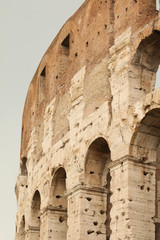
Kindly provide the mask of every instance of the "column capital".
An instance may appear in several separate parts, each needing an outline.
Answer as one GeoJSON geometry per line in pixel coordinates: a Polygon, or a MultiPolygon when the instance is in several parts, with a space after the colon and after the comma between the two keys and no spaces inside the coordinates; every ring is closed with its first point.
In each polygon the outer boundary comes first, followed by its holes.
{"type": "Polygon", "coordinates": [[[140,158],[128,155],[125,155],[125,156],[118,159],[114,161],[110,162],[110,165],[109,163],[108,167],[111,171],[113,167],[114,168],[120,165],[121,165],[121,166],[127,162],[134,163],[136,165],[144,165],[153,166],[154,168],[156,167],[156,163],[154,162],[145,161],[145,160],[140,158]]]}
{"type": "Polygon", "coordinates": [[[68,212],[67,211],[67,209],[66,208],[58,207],[50,205],[49,205],[45,207],[41,210],[41,216],[43,216],[50,212],[59,213],[59,212],[64,213],[68,212]]]}
{"type": "Polygon", "coordinates": [[[40,227],[28,225],[28,227],[27,231],[33,232],[31,231],[35,232],[39,232],[40,231],[40,227]]]}
{"type": "Polygon", "coordinates": [[[88,192],[93,195],[93,194],[96,195],[103,194],[107,194],[108,192],[109,191],[105,188],[97,187],[90,187],[79,184],[80,185],[75,186],[74,188],[69,190],[66,192],[65,193],[66,196],[69,197],[72,195],[75,195],[79,193],[80,192],[88,192]]]}

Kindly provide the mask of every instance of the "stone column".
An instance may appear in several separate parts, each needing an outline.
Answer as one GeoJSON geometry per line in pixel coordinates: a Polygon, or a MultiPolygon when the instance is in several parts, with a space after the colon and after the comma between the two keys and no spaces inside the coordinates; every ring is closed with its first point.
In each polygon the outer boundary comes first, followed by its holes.
{"type": "Polygon", "coordinates": [[[67,234],[67,211],[66,209],[58,208],[51,206],[49,206],[44,209],[42,214],[41,215],[41,235],[40,239],[43,240],[61,240],[66,240],[67,234]]]}
{"type": "Polygon", "coordinates": [[[74,190],[69,193],[68,194],[68,227],[67,240],[82,240],[93,239],[106,240],[106,228],[105,224],[106,220],[106,209],[107,197],[107,193],[106,189],[94,187],[95,188],[88,188],[81,185],[78,185],[74,190]]]}
{"type": "Polygon", "coordinates": [[[27,229],[25,240],[40,240],[40,228],[39,227],[29,226],[28,231],[27,229]]]}
{"type": "Polygon", "coordinates": [[[122,240],[126,239],[135,240],[148,240],[155,239],[155,226],[154,222],[155,210],[155,175],[156,169],[153,163],[148,164],[128,156],[116,161],[112,163],[110,167],[111,181],[111,190],[112,194],[111,199],[112,208],[111,213],[111,225],[110,225],[112,233],[110,239],[111,240],[122,240]]]}

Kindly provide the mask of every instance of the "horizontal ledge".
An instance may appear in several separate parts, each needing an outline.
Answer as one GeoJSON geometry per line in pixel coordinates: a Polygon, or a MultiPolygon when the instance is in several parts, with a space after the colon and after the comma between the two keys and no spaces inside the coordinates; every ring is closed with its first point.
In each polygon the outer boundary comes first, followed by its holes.
{"type": "Polygon", "coordinates": [[[56,212],[67,213],[67,209],[65,208],[58,207],[50,205],[48,205],[48,206],[42,209],[41,214],[43,214],[47,212],[48,211],[56,212]]]}
{"type": "Polygon", "coordinates": [[[39,232],[40,231],[40,227],[34,226],[29,225],[28,231],[32,231],[39,232]]]}
{"type": "Polygon", "coordinates": [[[95,193],[106,194],[108,193],[108,190],[106,188],[100,187],[88,187],[80,184],[78,185],[72,189],[66,192],[65,191],[65,196],[69,196],[79,191],[90,192],[91,194],[95,193]]]}

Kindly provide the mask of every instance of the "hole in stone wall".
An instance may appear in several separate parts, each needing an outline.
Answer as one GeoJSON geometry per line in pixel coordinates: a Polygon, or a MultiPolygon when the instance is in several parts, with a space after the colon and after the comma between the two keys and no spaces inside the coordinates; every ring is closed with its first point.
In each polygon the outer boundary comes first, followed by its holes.
{"type": "Polygon", "coordinates": [[[69,33],[63,41],[62,41],[61,45],[68,48],[69,50],[69,43],[70,35],[69,33]]]}
{"type": "Polygon", "coordinates": [[[45,85],[46,71],[46,65],[41,72],[38,80],[39,85],[39,89],[38,92],[39,90],[38,95],[39,103],[40,103],[44,100],[45,94],[45,85]]]}
{"type": "Polygon", "coordinates": [[[75,54],[75,57],[79,56],[78,55],[77,51],[75,54]]]}
{"type": "Polygon", "coordinates": [[[93,175],[94,173],[94,171],[90,171],[90,174],[93,175]]]}
{"type": "Polygon", "coordinates": [[[106,212],[104,210],[100,210],[100,212],[102,215],[106,212]]]}
{"type": "Polygon", "coordinates": [[[146,171],[143,172],[144,176],[147,176],[148,174],[148,172],[144,172],[146,171]]]}
{"type": "Polygon", "coordinates": [[[40,75],[44,77],[46,76],[46,67],[44,67],[40,75]]]}
{"type": "Polygon", "coordinates": [[[96,234],[99,235],[103,233],[101,231],[97,231],[96,234]]]}
{"type": "Polygon", "coordinates": [[[144,190],[144,185],[140,186],[140,189],[143,190],[144,190]]]}
{"type": "Polygon", "coordinates": [[[61,222],[61,224],[64,220],[64,219],[61,215],[59,218],[59,222],[61,222]]]}
{"type": "Polygon", "coordinates": [[[59,63],[59,76],[60,76],[65,72],[68,67],[69,63],[69,57],[70,41],[70,34],[68,34],[62,42],[60,48],[60,49],[59,53],[60,51],[59,60],[60,58],[59,63]]]}
{"type": "Polygon", "coordinates": [[[92,223],[96,226],[99,224],[97,223],[99,222],[95,221],[92,223]]]}
{"type": "Polygon", "coordinates": [[[27,158],[25,157],[22,158],[21,171],[21,175],[24,176],[28,176],[28,171],[26,166],[27,160],[27,158]]]}
{"type": "Polygon", "coordinates": [[[57,200],[58,199],[63,197],[60,195],[56,195],[57,200]]]}
{"type": "Polygon", "coordinates": [[[89,201],[91,201],[93,199],[89,197],[85,198],[89,201]]]}
{"type": "Polygon", "coordinates": [[[94,233],[94,231],[92,230],[88,230],[87,233],[88,235],[94,233]]]}

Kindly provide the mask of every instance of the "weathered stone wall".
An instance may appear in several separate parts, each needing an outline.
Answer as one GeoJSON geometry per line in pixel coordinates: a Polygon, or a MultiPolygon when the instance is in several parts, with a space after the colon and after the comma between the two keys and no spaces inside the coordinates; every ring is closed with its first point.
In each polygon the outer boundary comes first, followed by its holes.
{"type": "Polygon", "coordinates": [[[139,1],[133,0],[122,1],[118,0],[87,0],[77,12],[64,25],[42,59],[29,88],[24,109],[22,125],[21,151],[20,170],[15,188],[17,199],[17,215],[15,240],[40,240],[55,239],[80,240],[84,239],[115,240],[151,240],[160,238],[160,176],[159,144],[160,140],[160,89],[155,89],[156,72],[160,63],[160,21],[159,14],[156,10],[156,1],[152,0],[139,1]]]}

